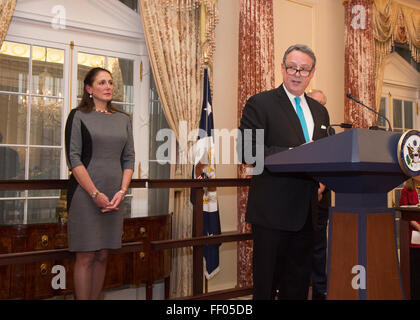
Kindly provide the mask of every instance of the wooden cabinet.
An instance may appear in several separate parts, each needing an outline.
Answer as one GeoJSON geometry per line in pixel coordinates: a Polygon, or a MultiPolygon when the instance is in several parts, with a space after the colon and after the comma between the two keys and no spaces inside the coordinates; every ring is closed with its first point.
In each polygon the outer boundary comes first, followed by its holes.
{"type": "MultiPolygon", "coordinates": [[[[118,287],[124,285],[132,285],[137,286],[143,283],[147,283],[147,298],[151,299],[151,289],[154,281],[168,278],[170,273],[170,254],[168,250],[164,251],[152,252],[150,248],[150,241],[170,239],[170,215],[125,219],[122,238],[122,242],[143,242],[143,251],[120,254],[110,252],[104,286],[104,289],[118,287]]],[[[27,264],[0,266],[0,299],[42,299],[64,294],[71,294],[73,290],[73,269],[74,259],[65,259],[63,260],[45,261],[27,264]],[[52,269],[54,265],[63,265],[66,271],[66,289],[52,289],[52,282],[52,269]]],[[[0,254],[55,249],[62,249],[67,247],[67,224],[35,224],[33,225],[18,225],[0,226],[0,254]]]]}

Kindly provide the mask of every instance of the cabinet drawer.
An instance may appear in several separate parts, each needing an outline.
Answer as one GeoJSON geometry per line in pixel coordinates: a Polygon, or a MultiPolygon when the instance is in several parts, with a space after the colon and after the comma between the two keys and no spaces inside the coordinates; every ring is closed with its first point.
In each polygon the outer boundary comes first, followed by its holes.
{"type": "Polygon", "coordinates": [[[27,265],[26,283],[25,298],[28,299],[39,299],[46,298],[50,297],[54,295],[54,290],[52,287],[52,279],[54,275],[52,272],[52,268],[54,264],[52,261],[44,261],[46,262],[33,263],[27,265]]]}
{"type": "Polygon", "coordinates": [[[141,240],[148,238],[149,232],[149,226],[145,223],[141,223],[137,224],[133,224],[125,225],[123,231],[122,241],[125,242],[133,242],[141,240]]]}
{"type": "Polygon", "coordinates": [[[53,229],[51,228],[42,228],[38,229],[33,229],[29,231],[27,247],[28,251],[35,250],[47,250],[54,249],[54,237],[55,233],[53,229]]]}

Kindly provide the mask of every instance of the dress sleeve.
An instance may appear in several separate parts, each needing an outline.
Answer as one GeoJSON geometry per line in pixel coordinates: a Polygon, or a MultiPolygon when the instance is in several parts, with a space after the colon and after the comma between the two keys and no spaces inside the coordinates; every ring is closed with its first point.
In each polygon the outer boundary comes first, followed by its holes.
{"type": "Polygon", "coordinates": [[[81,120],[77,110],[72,110],[67,119],[65,130],[65,144],[66,158],[67,164],[70,170],[78,166],[83,165],[81,158],[82,152],[82,143],[81,124],[81,120]]]}
{"type": "Polygon", "coordinates": [[[131,121],[128,118],[127,125],[127,141],[124,147],[121,157],[121,165],[123,170],[128,169],[134,170],[135,158],[134,142],[133,137],[131,121]]]}

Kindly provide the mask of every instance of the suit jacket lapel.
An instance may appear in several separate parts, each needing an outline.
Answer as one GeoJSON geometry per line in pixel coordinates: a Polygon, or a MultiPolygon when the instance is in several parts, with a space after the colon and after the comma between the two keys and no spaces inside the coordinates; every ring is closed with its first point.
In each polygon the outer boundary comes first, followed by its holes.
{"type": "Polygon", "coordinates": [[[305,143],[305,140],[302,128],[300,122],[300,121],[294,108],[289,98],[284,90],[283,85],[283,84],[277,89],[278,93],[281,100],[281,107],[287,116],[289,122],[302,144],[305,143]]]}
{"type": "Polygon", "coordinates": [[[314,140],[320,139],[327,136],[327,125],[330,125],[326,122],[326,120],[322,115],[322,113],[320,113],[320,109],[316,108],[314,104],[314,102],[307,98],[306,93],[305,95],[306,99],[308,103],[308,105],[311,111],[314,122],[314,126],[313,139],[314,140]]]}
{"type": "Polygon", "coordinates": [[[316,110],[316,109],[311,101],[307,98],[307,97],[305,93],[305,98],[307,102],[311,112],[314,123],[313,140],[320,139],[318,138],[322,137],[321,133],[321,127],[320,118],[317,113],[316,110]]]}

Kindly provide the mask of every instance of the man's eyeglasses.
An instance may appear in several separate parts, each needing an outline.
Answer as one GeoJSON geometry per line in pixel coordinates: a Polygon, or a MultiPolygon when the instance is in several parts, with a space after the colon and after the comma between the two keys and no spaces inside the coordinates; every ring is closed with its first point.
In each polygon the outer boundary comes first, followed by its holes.
{"type": "Polygon", "coordinates": [[[300,76],[305,77],[309,76],[312,70],[312,68],[308,70],[309,69],[298,69],[297,67],[291,66],[286,66],[286,70],[287,74],[292,75],[294,75],[298,73],[299,71],[300,76]]]}

